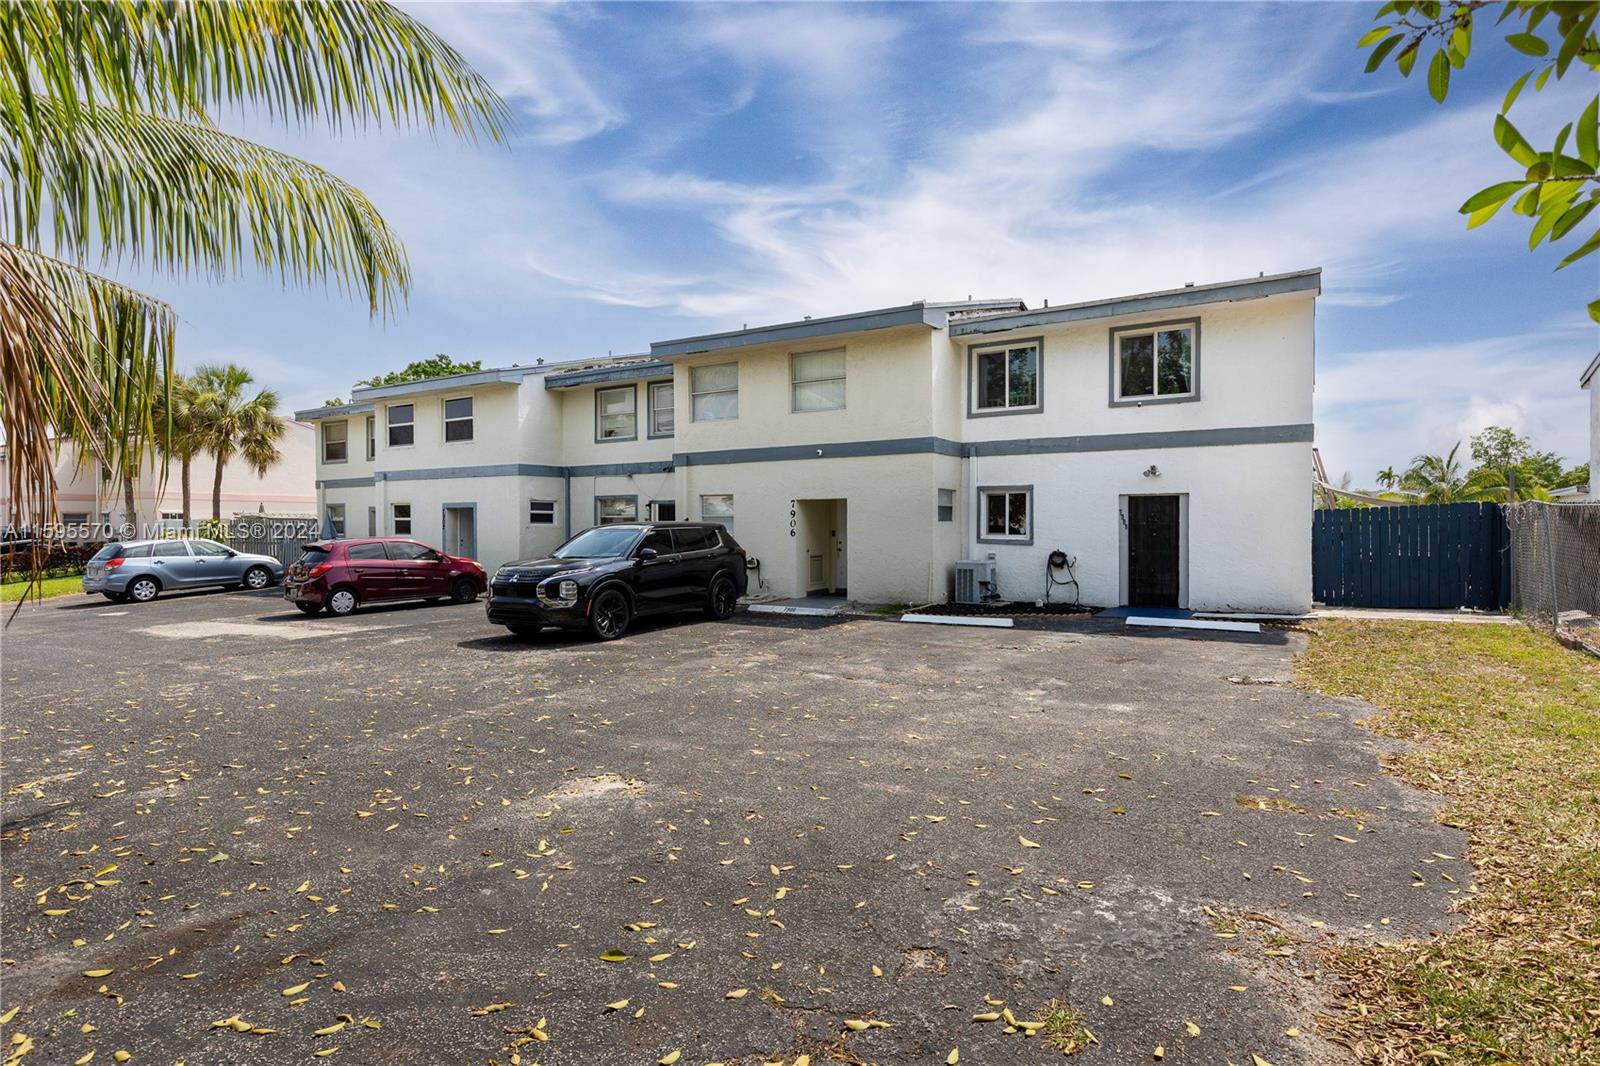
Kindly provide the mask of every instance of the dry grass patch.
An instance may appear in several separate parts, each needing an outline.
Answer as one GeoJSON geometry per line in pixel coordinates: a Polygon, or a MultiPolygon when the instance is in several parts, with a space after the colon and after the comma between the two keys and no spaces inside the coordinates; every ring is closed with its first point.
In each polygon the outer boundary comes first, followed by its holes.
{"type": "Polygon", "coordinates": [[[1063,998],[1058,1000],[1052,1000],[1037,1013],[1035,1020],[1044,1023],[1039,1032],[1041,1039],[1067,1056],[1075,1055],[1096,1041],[1093,1034],[1083,1025],[1077,1011],[1063,998]]]}
{"type": "Polygon", "coordinates": [[[1552,1066],[1600,1062],[1600,663],[1522,627],[1329,620],[1320,623],[1296,670],[1298,683],[1327,693],[1366,699],[1384,711],[1364,723],[1378,732],[1418,745],[1385,765],[1413,785],[1448,796],[1440,819],[1467,832],[1478,892],[1462,897],[1463,928],[1426,942],[1335,948],[1328,959],[1349,986],[1348,998],[1329,1020],[1336,1037],[1366,1062],[1552,1066]]]}

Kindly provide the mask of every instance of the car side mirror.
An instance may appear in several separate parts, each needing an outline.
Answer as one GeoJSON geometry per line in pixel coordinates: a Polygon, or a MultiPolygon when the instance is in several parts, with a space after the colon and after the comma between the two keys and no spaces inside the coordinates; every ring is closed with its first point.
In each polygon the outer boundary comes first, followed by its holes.
{"type": "Polygon", "coordinates": [[[638,557],[641,561],[647,561],[657,558],[658,554],[656,549],[649,547],[644,547],[639,550],[638,557]]]}
{"type": "Polygon", "coordinates": [[[227,549],[227,556],[231,558],[237,557],[239,554],[239,552],[230,548],[231,549],[227,549]]]}

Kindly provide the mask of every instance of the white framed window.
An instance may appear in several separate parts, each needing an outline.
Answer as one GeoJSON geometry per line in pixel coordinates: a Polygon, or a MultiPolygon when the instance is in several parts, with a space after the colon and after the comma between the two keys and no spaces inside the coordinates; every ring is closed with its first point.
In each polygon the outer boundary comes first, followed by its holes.
{"type": "Polygon", "coordinates": [[[529,500],[528,523],[536,525],[554,525],[556,516],[556,505],[554,501],[540,500],[529,500]]]}
{"type": "Polygon", "coordinates": [[[1040,354],[1042,341],[1036,338],[998,346],[975,346],[970,349],[970,415],[1021,413],[1041,410],[1040,354]]]}
{"type": "Polygon", "coordinates": [[[691,413],[693,422],[738,419],[738,363],[690,367],[691,391],[691,413]]]}
{"type": "Polygon", "coordinates": [[[952,522],[954,518],[956,489],[938,489],[936,497],[936,518],[938,522],[952,522]]]}
{"type": "Polygon", "coordinates": [[[386,407],[387,425],[387,446],[392,447],[407,447],[415,444],[414,404],[393,404],[386,407]]]}
{"type": "Polygon", "coordinates": [[[1032,486],[996,486],[979,488],[978,540],[984,542],[1018,543],[1031,544],[1033,540],[1032,486]]]}
{"type": "Polygon", "coordinates": [[[393,503],[391,507],[391,518],[392,534],[398,536],[410,536],[412,532],[412,506],[408,503],[393,503]]]}
{"type": "Polygon", "coordinates": [[[474,438],[473,398],[469,396],[444,399],[443,407],[443,429],[445,442],[459,442],[470,441],[474,438]]]}
{"type": "Polygon", "coordinates": [[[344,421],[322,422],[323,463],[345,463],[348,458],[348,422],[344,421]]]}
{"type": "Polygon", "coordinates": [[[596,425],[595,438],[596,442],[633,440],[637,439],[637,389],[634,384],[595,390],[596,425]]]}
{"type": "Polygon", "coordinates": [[[846,353],[844,348],[821,351],[791,354],[791,411],[796,412],[826,411],[844,409],[846,402],[846,353]]]}
{"type": "Polygon", "coordinates": [[[366,446],[366,459],[372,462],[375,458],[375,417],[370,415],[365,418],[366,446]]]}
{"type": "Polygon", "coordinates": [[[595,497],[596,525],[636,522],[638,518],[638,498],[634,495],[604,495],[595,497]]]}
{"type": "Polygon", "coordinates": [[[1113,330],[1112,335],[1112,405],[1178,401],[1198,399],[1198,319],[1113,330]]]}
{"type": "Polygon", "coordinates": [[[327,521],[332,531],[334,539],[343,539],[345,535],[345,528],[346,508],[344,503],[331,503],[326,506],[327,521]]]}
{"type": "Polygon", "coordinates": [[[648,386],[649,436],[653,438],[673,437],[675,432],[674,388],[673,381],[653,382],[648,386]]]}
{"type": "Polygon", "coordinates": [[[66,526],[88,526],[89,517],[87,512],[63,512],[62,517],[62,524],[66,526]]]}
{"type": "Polygon", "coordinates": [[[735,530],[734,497],[730,494],[707,494],[700,496],[700,512],[702,521],[721,523],[731,534],[735,530]]]}

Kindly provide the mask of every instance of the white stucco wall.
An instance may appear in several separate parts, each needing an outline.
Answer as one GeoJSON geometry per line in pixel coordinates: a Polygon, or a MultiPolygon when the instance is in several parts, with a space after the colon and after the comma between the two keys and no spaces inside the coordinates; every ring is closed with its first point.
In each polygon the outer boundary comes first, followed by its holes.
{"type": "MultiPolygon", "coordinates": [[[[1590,499],[1600,499],[1600,382],[1592,377],[1586,387],[1589,393],[1590,491],[1590,499]]],[[[1600,379],[1600,372],[1595,376],[1600,379]]]]}

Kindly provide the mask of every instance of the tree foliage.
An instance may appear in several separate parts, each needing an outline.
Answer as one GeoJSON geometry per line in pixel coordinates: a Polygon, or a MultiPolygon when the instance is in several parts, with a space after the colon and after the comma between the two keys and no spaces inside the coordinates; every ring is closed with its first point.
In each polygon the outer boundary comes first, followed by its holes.
{"type": "Polygon", "coordinates": [[[400,384],[477,371],[481,369],[481,360],[456,362],[448,354],[440,353],[428,359],[414,361],[401,370],[378,376],[358,382],[358,386],[374,387],[400,384]]]}
{"type": "MultiPolygon", "coordinates": [[[[1583,223],[1600,202],[1600,138],[1600,95],[1591,98],[1577,119],[1562,126],[1547,151],[1538,151],[1509,118],[1511,110],[1531,80],[1535,93],[1574,70],[1600,71],[1600,38],[1595,34],[1600,0],[1517,0],[1491,4],[1481,0],[1457,0],[1453,2],[1394,0],[1377,10],[1377,25],[1362,37],[1357,46],[1370,49],[1366,69],[1371,74],[1391,59],[1402,75],[1409,78],[1425,50],[1432,50],[1426,65],[1428,89],[1435,102],[1445,102],[1453,72],[1464,67],[1472,50],[1477,17],[1498,10],[1494,25],[1503,31],[1505,44],[1535,63],[1510,86],[1493,125],[1493,138],[1515,165],[1514,175],[1472,194],[1461,206],[1469,229],[1484,224],[1510,202],[1515,213],[1531,219],[1529,249],[1563,240],[1583,223]]],[[[1600,230],[1598,226],[1558,263],[1558,271],[1600,249],[1600,230]]],[[[1600,322],[1599,298],[1588,304],[1589,315],[1600,322]]]]}

